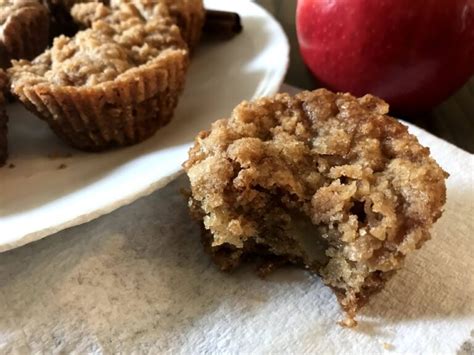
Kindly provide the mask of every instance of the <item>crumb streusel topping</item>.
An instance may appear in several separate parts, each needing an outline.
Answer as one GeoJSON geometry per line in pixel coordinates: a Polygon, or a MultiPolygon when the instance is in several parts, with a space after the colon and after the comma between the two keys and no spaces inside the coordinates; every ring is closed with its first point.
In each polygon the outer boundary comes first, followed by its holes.
{"type": "MultiPolygon", "coordinates": [[[[30,63],[26,61],[18,61],[11,70],[13,77],[18,70],[25,80],[25,70],[29,73],[29,86],[44,83],[68,86],[91,86],[108,81],[120,79],[120,75],[124,73],[129,69],[138,67],[154,59],[165,49],[181,48],[185,46],[180,36],[178,27],[172,24],[171,19],[166,16],[155,16],[145,19],[142,13],[134,6],[130,4],[123,4],[112,10],[102,4],[94,3],[76,4],[72,10],[72,15],[86,23],[90,22],[91,28],[79,32],[73,37],[61,36],[55,39],[52,48],[46,51],[30,63]]],[[[164,7],[160,13],[166,13],[164,7]]]]}
{"type": "Polygon", "coordinates": [[[293,97],[283,94],[250,102],[243,102],[235,108],[230,118],[216,121],[210,130],[199,134],[184,166],[190,179],[192,188],[191,209],[203,222],[204,228],[211,233],[212,250],[223,268],[234,267],[244,254],[257,252],[264,247],[265,252],[288,257],[314,269],[338,294],[343,307],[352,314],[369,294],[380,288],[393,271],[399,268],[406,254],[418,248],[430,237],[429,229],[441,215],[446,196],[445,179],[447,175],[429,155],[429,149],[421,146],[402,124],[387,115],[389,105],[370,94],[358,99],[348,94],[336,94],[322,89],[312,92],[303,92],[293,97]]]}

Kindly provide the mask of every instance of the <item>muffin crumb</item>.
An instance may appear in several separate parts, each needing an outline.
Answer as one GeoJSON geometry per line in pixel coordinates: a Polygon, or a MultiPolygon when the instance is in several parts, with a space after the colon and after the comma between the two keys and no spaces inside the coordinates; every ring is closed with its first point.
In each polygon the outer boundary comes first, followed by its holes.
{"type": "Polygon", "coordinates": [[[346,328],[354,328],[358,325],[357,321],[353,318],[352,317],[348,317],[343,320],[339,322],[339,325],[346,328]]]}

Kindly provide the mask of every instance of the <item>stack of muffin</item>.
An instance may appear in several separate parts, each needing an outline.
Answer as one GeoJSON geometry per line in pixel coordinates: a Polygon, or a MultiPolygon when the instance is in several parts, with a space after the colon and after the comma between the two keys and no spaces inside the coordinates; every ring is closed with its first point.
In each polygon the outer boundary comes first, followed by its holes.
{"type": "Polygon", "coordinates": [[[49,0],[44,2],[29,0],[0,0],[0,51],[3,67],[12,66],[7,70],[10,90],[26,107],[48,123],[54,132],[72,146],[82,150],[99,151],[112,147],[135,144],[149,137],[170,120],[183,88],[189,59],[189,51],[198,43],[204,19],[203,0],[112,0],[106,4],[96,1],[49,0]],[[47,49],[50,30],[54,33],[71,31],[71,26],[61,29],[61,24],[69,21],[63,18],[66,14],[73,19],[75,33],[69,36],[61,35],[54,38],[51,47],[47,49]]]}

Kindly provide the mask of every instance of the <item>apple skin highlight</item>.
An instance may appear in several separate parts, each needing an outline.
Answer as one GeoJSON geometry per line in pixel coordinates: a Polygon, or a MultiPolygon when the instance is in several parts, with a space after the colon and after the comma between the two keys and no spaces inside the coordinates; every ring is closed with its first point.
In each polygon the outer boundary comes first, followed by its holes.
{"type": "Polygon", "coordinates": [[[403,112],[412,112],[429,110],[444,100],[465,83],[474,73],[474,0],[430,0],[422,1],[400,0],[298,0],[296,19],[298,40],[303,59],[315,77],[325,86],[333,90],[347,92],[359,96],[369,93],[376,95],[389,102],[392,107],[403,112]]]}

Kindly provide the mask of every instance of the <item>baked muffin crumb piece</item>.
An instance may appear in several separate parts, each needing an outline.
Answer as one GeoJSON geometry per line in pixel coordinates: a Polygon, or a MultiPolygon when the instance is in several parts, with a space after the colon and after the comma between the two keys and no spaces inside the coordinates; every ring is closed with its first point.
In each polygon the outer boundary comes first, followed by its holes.
{"type": "Polygon", "coordinates": [[[244,101],[234,109],[230,118],[216,121],[209,130],[199,134],[184,166],[191,182],[192,192],[189,205],[194,216],[203,223],[204,241],[215,262],[223,269],[233,269],[248,256],[255,255],[265,258],[277,256],[316,272],[335,292],[353,324],[355,313],[373,293],[377,292],[401,265],[406,255],[418,248],[430,237],[429,229],[441,215],[446,196],[445,179],[447,175],[429,155],[429,149],[420,145],[401,123],[387,115],[389,105],[370,94],[358,99],[348,94],[338,94],[323,89],[291,96],[284,94],[251,102],[244,101]]]}

